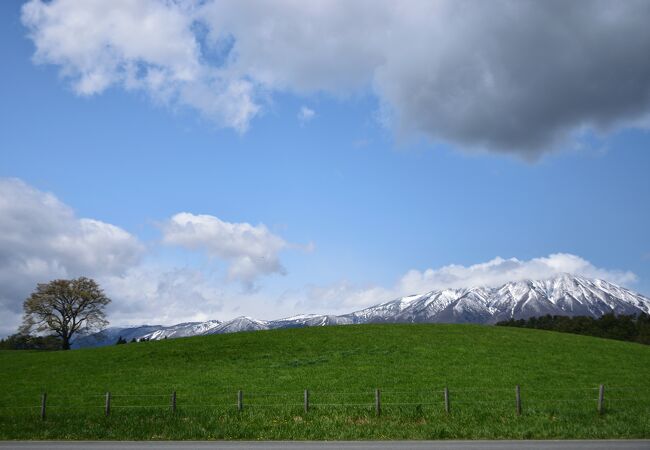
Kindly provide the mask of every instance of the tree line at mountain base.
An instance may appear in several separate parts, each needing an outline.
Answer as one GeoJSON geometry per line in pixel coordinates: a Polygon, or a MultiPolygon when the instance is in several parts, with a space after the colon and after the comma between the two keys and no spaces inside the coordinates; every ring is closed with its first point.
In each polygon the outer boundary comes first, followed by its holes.
{"type": "MultiPolygon", "coordinates": [[[[40,336],[28,334],[17,333],[0,340],[0,350],[40,350],[42,351],[63,350],[63,343],[61,338],[55,335],[40,336]]],[[[146,342],[151,339],[143,338],[138,339],[134,338],[130,341],[126,340],[121,335],[115,345],[131,343],[146,342]]]]}
{"type": "Polygon", "coordinates": [[[62,341],[59,337],[54,335],[42,336],[38,336],[27,334],[17,333],[0,340],[0,350],[62,350],[62,341]]]}
{"type": "Polygon", "coordinates": [[[650,315],[643,313],[636,315],[616,315],[612,313],[596,318],[588,316],[572,316],[548,315],[526,319],[511,319],[499,322],[495,325],[502,326],[538,329],[577,334],[619,340],[635,342],[643,344],[650,345],[650,315]]]}

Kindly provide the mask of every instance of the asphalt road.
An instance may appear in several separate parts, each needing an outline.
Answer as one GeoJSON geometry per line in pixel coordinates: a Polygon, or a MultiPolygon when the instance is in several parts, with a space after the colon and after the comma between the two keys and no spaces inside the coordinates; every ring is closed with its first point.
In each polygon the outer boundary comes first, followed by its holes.
{"type": "Polygon", "coordinates": [[[385,449],[408,450],[486,450],[509,449],[538,450],[650,450],[650,440],[549,440],[539,441],[528,440],[524,441],[390,441],[318,442],[312,441],[296,442],[282,441],[260,442],[237,441],[219,442],[199,442],[185,441],[171,442],[167,441],[141,442],[115,441],[79,441],[73,442],[51,441],[37,441],[23,442],[0,441],[0,449],[40,450],[45,449],[61,450],[68,449],[111,450],[133,450],[152,449],[175,450],[205,449],[218,450],[254,450],[267,449],[278,450],[282,449],[299,450],[381,450],[385,449]]]}

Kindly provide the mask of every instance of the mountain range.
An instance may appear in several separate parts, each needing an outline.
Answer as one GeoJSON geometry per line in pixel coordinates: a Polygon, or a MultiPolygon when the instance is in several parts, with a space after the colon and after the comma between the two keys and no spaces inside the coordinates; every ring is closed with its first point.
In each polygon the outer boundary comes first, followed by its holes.
{"type": "Polygon", "coordinates": [[[79,338],[72,345],[77,348],[114,344],[120,336],[128,341],[141,339],[154,340],[202,335],[298,327],[376,323],[463,323],[492,324],[509,319],[522,319],[549,314],[556,315],[599,317],[607,313],[626,314],[650,313],[650,298],[603,280],[586,278],[568,274],[563,274],[549,279],[508,282],[496,288],[480,287],[436,290],[423,294],[406,296],[344,315],[324,315],[308,314],[268,321],[243,316],[227,321],[211,320],[204,322],[188,322],[170,326],[152,325],[125,328],[111,327],[99,333],[79,338]]]}

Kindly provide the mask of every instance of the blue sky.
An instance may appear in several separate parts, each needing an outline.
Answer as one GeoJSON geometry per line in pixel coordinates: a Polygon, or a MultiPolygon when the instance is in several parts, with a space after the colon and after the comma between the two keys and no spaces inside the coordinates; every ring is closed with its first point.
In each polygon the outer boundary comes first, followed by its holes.
{"type": "MultiPolygon", "coordinates": [[[[406,101],[425,101],[397,93],[401,78],[386,79],[389,69],[358,69],[368,75],[340,82],[336,69],[321,76],[295,75],[299,63],[280,68],[271,81],[250,67],[242,79],[252,83],[258,110],[237,125],[222,112],[211,114],[198,100],[166,100],[150,88],[128,87],[124,79],[112,82],[88,96],[78,90],[84,74],[62,43],[46,43],[53,35],[37,35],[59,17],[27,23],[21,13],[22,1],[0,2],[0,99],[0,176],[6,183],[3,202],[14,226],[26,237],[21,221],[48,221],[46,208],[34,207],[32,216],[19,214],[8,193],[21,191],[38,206],[48,192],[77,220],[85,217],[126,231],[134,249],[121,268],[106,272],[98,265],[66,264],[66,259],[55,253],[41,254],[2,240],[5,255],[22,255],[59,268],[39,275],[74,276],[84,271],[101,279],[114,301],[113,322],[119,324],[234,317],[243,314],[269,319],[300,312],[337,312],[384,301],[406,289],[431,288],[483,280],[496,283],[510,273],[494,262],[494,273],[482,266],[498,257],[518,259],[518,276],[576,268],[577,272],[604,277],[650,295],[650,150],[650,132],[643,122],[650,112],[648,72],[639,67],[638,99],[615,98],[628,104],[599,115],[612,102],[602,98],[566,117],[566,123],[538,127],[551,138],[527,143],[505,131],[493,136],[477,128],[459,130],[444,113],[419,120],[406,101]],[[280,239],[259,253],[270,265],[252,263],[243,276],[228,271],[257,252],[213,242],[229,236],[209,231],[222,224],[263,226],[261,244],[280,239]],[[189,230],[171,219],[180,212],[207,219],[207,236],[170,238],[172,224],[178,234],[189,230]],[[145,277],[154,286],[146,292],[127,291],[145,277]],[[181,294],[187,280],[201,292],[181,294]],[[419,282],[410,285],[403,280],[415,270],[419,282]],[[313,118],[300,119],[301,107],[313,111],[313,118]],[[462,266],[451,279],[448,265],[462,266]],[[179,289],[159,295],[169,283],[179,289]],[[39,61],[33,59],[38,45],[43,50],[39,61]]],[[[15,326],[22,301],[37,279],[31,275],[3,294],[3,333],[15,326]]],[[[7,258],[0,258],[3,279],[15,279],[19,267],[7,258]]],[[[217,67],[225,63],[210,61],[207,45],[197,36],[202,65],[217,67]]],[[[494,108],[490,115],[518,118],[505,104],[494,108]]],[[[420,96],[435,99],[426,108],[438,108],[434,87],[420,96]]],[[[234,42],[246,41],[239,29],[230,32],[234,42]]],[[[145,56],[134,58],[144,71],[149,65],[145,56]]],[[[240,61],[244,65],[246,48],[242,43],[240,61]]],[[[627,26],[630,41],[636,30],[627,26]]],[[[103,57],[91,52],[83,58],[103,57]]]]}

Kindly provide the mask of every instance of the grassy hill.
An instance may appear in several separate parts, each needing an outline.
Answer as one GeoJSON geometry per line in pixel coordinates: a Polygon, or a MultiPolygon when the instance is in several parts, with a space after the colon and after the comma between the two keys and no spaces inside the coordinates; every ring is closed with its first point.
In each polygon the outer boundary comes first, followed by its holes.
{"type": "Polygon", "coordinates": [[[464,325],[364,325],[356,326],[292,329],[187,338],[63,352],[0,351],[0,439],[324,439],[565,438],[650,437],[650,347],[632,343],[528,329],[464,325]],[[605,383],[606,414],[599,416],[596,411],[597,385],[605,383]],[[514,385],[521,385],[523,415],[515,415],[514,385]],[[47,419],[39,420],[40,393],[48,392],[47,419]],[[374,388],[382,390],[382,415],[375,417],[374,388]],[[112,392],[112,415],[104,417],[104,392],[112,392]],[[442,390],[449,386],[452,412],[445,415],[442,390]],[[311,411],[303,412],[303,389],[310,389],[311,411]],[[236,411],[236,391],[244,391],[244,410],[236,411]],[[177,413],[170,412],[170,393],[177,391],[177,413]]]}

